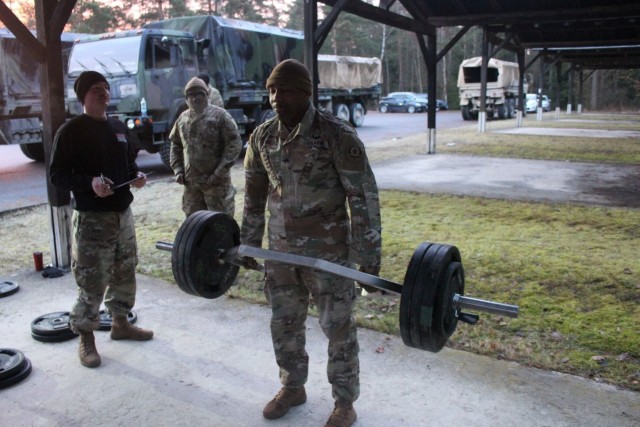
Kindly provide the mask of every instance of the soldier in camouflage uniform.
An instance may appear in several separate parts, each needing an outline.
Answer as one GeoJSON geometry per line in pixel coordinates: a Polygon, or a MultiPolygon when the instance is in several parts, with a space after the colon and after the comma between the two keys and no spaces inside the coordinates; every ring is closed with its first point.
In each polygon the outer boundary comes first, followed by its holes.
{"type": "MultiPolygon", "coordinates": [[[[360,270],[375,275],[379,274],[381,254],[381,225],[377,185],[361,142],[352,128],[330,114],[316,110],[309,100],[312,89],[309,73],[304,65],[294,60],[286,60],[275,67],[267,82],[271,104],[277,116],[257,128],[250,139],[244,163],[246,171],[245,203],[241,231],[242,244],[261,247],[265,225],[265,209],[268,205],[268,243],[272,250],[322,259],[345,266],[360,265],[360,270]]],[[[329,340],[328,377],[336,404],[326,426],[351,426],[357,417],[352,403],[359,397],[359,375],[358,346],[355,321],[352,314],[356,293],[353,281],[334,275],[266,261],[265,292],[272,308],[271,331],[275,354],[283,387],[273,400],[264,407],[263,415],[271,420],[284,416],[290,407],[306,402],[305,384],[308,372],[308,357],[305,347],[305,323],[310,299],[318,306],[320,326],[329,340]]]]}
{"type": "Polygon", "coordinates": [[[209,104],[220,107],[220,108],[224,108],[224,102],[220,93],[215,87],[210,84],[210,79],[208,73],[200,73],[197,77],[203,80],[208,87],[209,92],[208,97],[209,104]]]}
{"type": "Polygon", "coordinates": [[[236,123],[226,110],[209,104],[207,100],[208,86],[200,79],[194,76],[185,87],[185,94],[189,109],[183,112],[176,121],[169,138],[171,142],[170,164],[175,174],[175,181],[184,186],[182,209],[187,217],[198,210],[213,210],[234,215],[235,205],[234,199],[236,191],[231,182],[230,170],[242,150],[242,143],[236,123]]]}
{"type": "Polygon", "coordinates": [[[61,127],[55,137],[49,173],[52,184],[73,193],[72,205],[73,209],[72,269],[78,288],[78,298],[70,314],[70,328],[80,335],[79,357],[82,365],[93,368],[101,365],[101,359],[97,351],[93,333],[100,325],[99,307],[103,301],[112,318],[111,338],[115,340],[124,339],[143,341],[153,338],[153,332],[130,325],[127,316],[135,304],[136,286],[135,270],[138,261],[134,221],[130,206],[133,198],[129,184],[112,190],[112,184],[119,185],[136,178],[130,185],[139,188],[145,185],[146,179],[135,163],[136,154],[128,139],[127,128],[121,121],[107,117],[106,112],[110,98],[109,84],[103,75],[94,71],[87,71],[80,75],[74,85],[78,100],[83,104],[83,114],[72,119],[61,127]]]}

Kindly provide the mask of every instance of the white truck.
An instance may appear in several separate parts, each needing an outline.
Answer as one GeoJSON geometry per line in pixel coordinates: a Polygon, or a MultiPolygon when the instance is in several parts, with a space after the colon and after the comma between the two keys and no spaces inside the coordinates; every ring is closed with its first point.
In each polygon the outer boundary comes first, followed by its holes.
{"type": "MultiPolygon", "coordinates": [[[[519,69],[517,63],[490,58],[488,64],[487,71],[486,108],[487,118],[496,117],[502,119],[514,117],[519,93],[519,69]]],[[[463,61],[460,65],[457,84],[459,91],[461,112],[464,120],[476,120],[480,111],[481,75],[482,57],[474,57],[463,61]]],[[[527,85],[525,81],[523,94],[527,92],[527,85]]]]}

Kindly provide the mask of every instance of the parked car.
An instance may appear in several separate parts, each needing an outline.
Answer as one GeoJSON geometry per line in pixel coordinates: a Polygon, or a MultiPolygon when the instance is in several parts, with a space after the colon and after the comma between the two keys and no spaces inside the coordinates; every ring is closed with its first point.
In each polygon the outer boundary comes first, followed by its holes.
{"type": "MultiPolygon", "coordinates": [[[[445,101],[441,99],[436,99],[436,111],[443,110],[448,110],[448,103],[445,101]]],[[[415,95],[420,99],[424,99],[424,103],[425,101],[428,107],[428,94],[424,93],[419,93],[415,95]]]]}
{"type": "Polygon", "coordinates": [[[381,113],[392,112],[396,111],[401,112],[413,113],[426,111],[427,107],[427,103],[424,101],[417,98],[415,94],[409,93],[397,94],[399,93],[392,93],[391,96],[384,97],[379,102],[379,110],[381,113]]]}
{"type": "MultiPolygon", "coordinates": [[[[538,101],[538,94],[526,94],[526,105],[525,105],[527,113],[533,113],[537,111],[538,101]]],[[[543,111],[546,112],[550,111],[550,101],[547,95],[541,95],[541,106],[543,111]]]]}

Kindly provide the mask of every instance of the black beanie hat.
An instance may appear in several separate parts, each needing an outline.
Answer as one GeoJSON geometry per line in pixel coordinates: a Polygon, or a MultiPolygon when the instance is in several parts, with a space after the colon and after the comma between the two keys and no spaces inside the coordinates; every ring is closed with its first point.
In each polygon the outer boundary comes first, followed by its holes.
{"type": "Polygon", "coordinates": [[[86,94],[93,85],[97,83],[102,82],[107,83],[107,87],[109,85],[106,79],[103,75],[98,72],[94,71],[83,71],[78,77],[74,84],[74,91],[76,92],[77,98],[84,105],[84,98],[86,94]]]}
{"type": "Polygon", "coordinates": [[[305,65],[294,59],[288,59],[279,63],[272,71],[266,82],[267,89],[273,85],[280,84],[292,86],[308,94],[311,94],[313,89],[309,72],[305,65]]]}

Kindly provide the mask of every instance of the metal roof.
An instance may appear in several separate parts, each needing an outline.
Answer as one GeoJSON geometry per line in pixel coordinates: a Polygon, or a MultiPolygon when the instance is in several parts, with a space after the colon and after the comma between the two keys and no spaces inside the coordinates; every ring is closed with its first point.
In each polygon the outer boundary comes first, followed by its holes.
{"type": "Polygon", "coordinates": [[[362,17],[396,27],[423,34],[434,34],[433,29],[439,27],[466,26],[483,26],[492,36],[492,43],[496,45],[507,39],[506,48],[515,49],[519,48],[544,50],[545,56],[587,68],[640,68],[640,1],[636,0],[379,0],[379,6],[369,5],[362,1],[318,0],[333,7],[339,3],[348,3],[343,9],[362,17]],[[397,3],[403,6],[409,16],[391,12],[390,8],[397,3]]]}

